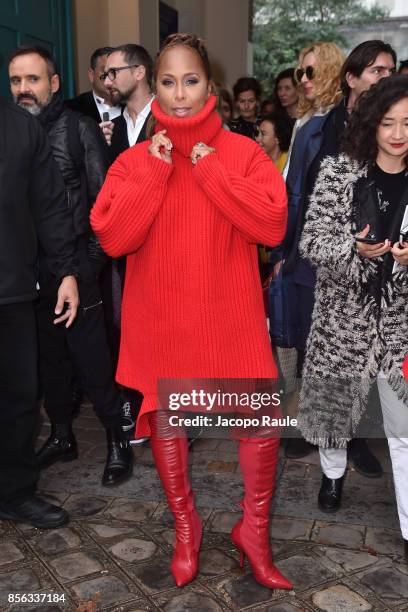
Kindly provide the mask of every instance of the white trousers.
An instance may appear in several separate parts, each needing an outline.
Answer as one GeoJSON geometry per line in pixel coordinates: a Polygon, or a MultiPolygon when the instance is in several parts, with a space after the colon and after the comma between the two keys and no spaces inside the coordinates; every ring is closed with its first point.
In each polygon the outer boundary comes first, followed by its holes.
{"type": "MultiPolygon", "coordinates": [[[[401,402],[389,385],[381,371],[377,379],[379,394],[383,416],[384,428],[388,441],[392,466],[399,519],[403,538],[408,540],[408,407],[401,402]]],[[[327,449],[320,447],[319,449],[321,466],[324,474],[331,479],[339,478],[344,475],[347,465],[347,449],[327,449]]]]}

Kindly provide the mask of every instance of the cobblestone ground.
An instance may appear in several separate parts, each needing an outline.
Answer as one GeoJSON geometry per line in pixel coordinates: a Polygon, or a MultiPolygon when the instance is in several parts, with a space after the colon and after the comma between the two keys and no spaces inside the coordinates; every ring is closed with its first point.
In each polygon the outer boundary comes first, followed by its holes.
{"type": "MultiPolygon", "coordinates": [[[[282,612],[313,610],[336,612],[408,610],[408,567],[403,558],[388,453],[384,442],[371,443],[385,468],[384,477],[374,480],[364,478],[349,468],[346,479],[342,509],[334,515],[323,514],[315,507],[320,478],[317,451],[299,461],[280,460],[278,492],[275,497],[271,535],[275,561],[279,569],[297,586],[293,592],[274,591],[261,587],[253,579],[247,565],[242,572],[238,567],[238,556],[229,538],[229,530],[240,515],[238,504],[242,491],[235,443],[229,440],[199,439],[191,451],[191,473],[197,501],[205,526],[199,574],[195,581],[181,590],[175,587],[169,568],[174,532],[148,446],[135,449],[134,479],[114,489],[103,488],[99,483],[105,459],[104,433],[88,406],[74,424],[80,448],[80,458],[74,462],[54,465],[43,473],[40,484],[41,493],[64,506],[72,516],[69,526],[51,531],[41,531],[22,524],[0,523],[0,610],[56,612],[60,610],[74,611],[80,603],[88,601],[99,591],[98,610],[137,612],[151,610],[209,612],[225,610],[248,610],[282,612]],[[7,594],[11,592],[65,594],[65,604],[7,604],[7,594]]],[[[42,440],[49,430],[44,423],[42,440]]]]}

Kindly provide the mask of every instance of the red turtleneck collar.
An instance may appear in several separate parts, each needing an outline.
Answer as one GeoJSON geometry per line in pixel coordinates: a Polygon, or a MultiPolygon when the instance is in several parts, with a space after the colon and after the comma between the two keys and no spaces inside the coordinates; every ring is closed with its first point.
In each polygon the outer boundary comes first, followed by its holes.
{"type": "Polygon", "coordinates": [[[221,120],[219,116],[214,109],[216,105],[216,97],[211,95],[201,110],[193,116],[186,118],[179,118],[165,114],[161,109],[156,99],[152,102],[152,113],[157,121],[155,132],[165,129],[167,130],[166,136],[168,136],[172,142],[175,149],[185,156],[189,156],[193,146],[197,143],[201,141],[209,146],[222,127],[221,120]]]}

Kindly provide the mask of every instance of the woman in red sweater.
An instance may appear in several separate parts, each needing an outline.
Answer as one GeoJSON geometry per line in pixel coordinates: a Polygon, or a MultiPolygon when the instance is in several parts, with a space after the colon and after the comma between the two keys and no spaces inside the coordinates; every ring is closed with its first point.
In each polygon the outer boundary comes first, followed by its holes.
{"type": "MultiPolygon", "coordinates": [[[[176,34],[167,39],[157,59],[155,74],[157,95],[151,107],[156,121],[155,133],[151,139],[127,150],[113,164],[91,214],[92,226],[106,252],[113,257],[128,255],[122,311],[122,334],[117,380],[125,386],[141,390],[144,396],[135,436],[148,436],[159,475],[175,520],[176,542],[171,568],[178,587],[187,584],[196,576],[202,531],[201,521],[195,509],[188,474],[186,437],[172,433],[167,414],[159,410],[158,383],[160,379],[276,379],[277,375],[265,322],[257,258],[257,243],[275,246],[282,241],[286,226],[286,194],[283,180],[274,165],[256,143],[247,138],[222,129],[211,87],[210,65],[203,42],[194,35],[176,34]]],[[[266,587],[292,589],[291,585],[273,565],[269,543],[269,511],[273,493],[279,442],[279,438],[253,437],[240,439],[239,457],[245,488],[243,519],[233,528],[232,539],[241,552],[241,559],[248,556],[255,579],[266,587]]]]}

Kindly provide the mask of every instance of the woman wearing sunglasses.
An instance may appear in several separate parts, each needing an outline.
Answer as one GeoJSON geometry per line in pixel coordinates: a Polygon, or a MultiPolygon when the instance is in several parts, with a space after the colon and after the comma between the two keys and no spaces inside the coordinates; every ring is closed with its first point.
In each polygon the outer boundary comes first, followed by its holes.
{"type": "Polygon", "coordinates": [[[347,441],[354,437],[362,416],[368,408],[370,384],[377,383],[386,434],[390,451],[401,531],[405,542],[405,555],[408,562],[408,385],[403,376],[403,364],[408,344],[408,76],[384,78],[361,96],[346,128],[344,155],[324,158],[310,203],[300,244],[300,253],[314,265],[317,276],[312,326],[307,345],[301,394],[299,426],[306,439],[319,446],[321,463],[324,474],[318,504],[326,511],[336,511],[338,494],[342,487],[347,463],[347,441]]]}
{"type": "MultiPolygon", "coordinates": [[[[272,286],[279,301],[281,295],[286,296],[283,304],[277,304],[277,308],[274,312],[272,299],[270,313],[271,337],[274,344],[283,348],[297,347],[297,377],[301,376],[305,347],[313,305],[314,273],[310,265],[301,259],[298,252],[298,245],[309,195],[312,191],[317,172],[313,162],[319,150],[322,138],[322,128],[330,110],[341,99],[340,80],[340,70],[344,60],[344,55],[334,43],[318,42],[302,50],[299,57],[299,65],[295,71],[295,75],[299,89],[298,119],[295,125],[289,157],[283,173],[286,179],[288,195],[288,226],[281,254],[283,268],[272,286]],[[282,310],[285,314],[286,319],[282,328],[280,319],[273,314],[282,310]],[[285,285],[282,291],[276,291],[280,285],[285,285]]],[[[286,451],[288,457],[297,458],[309,453],[311,448],[301,437],[288,440],[286,451]]],[[[287,409],[291,416],[297,417],[298,395],[295,393],[287,409]]]]}

